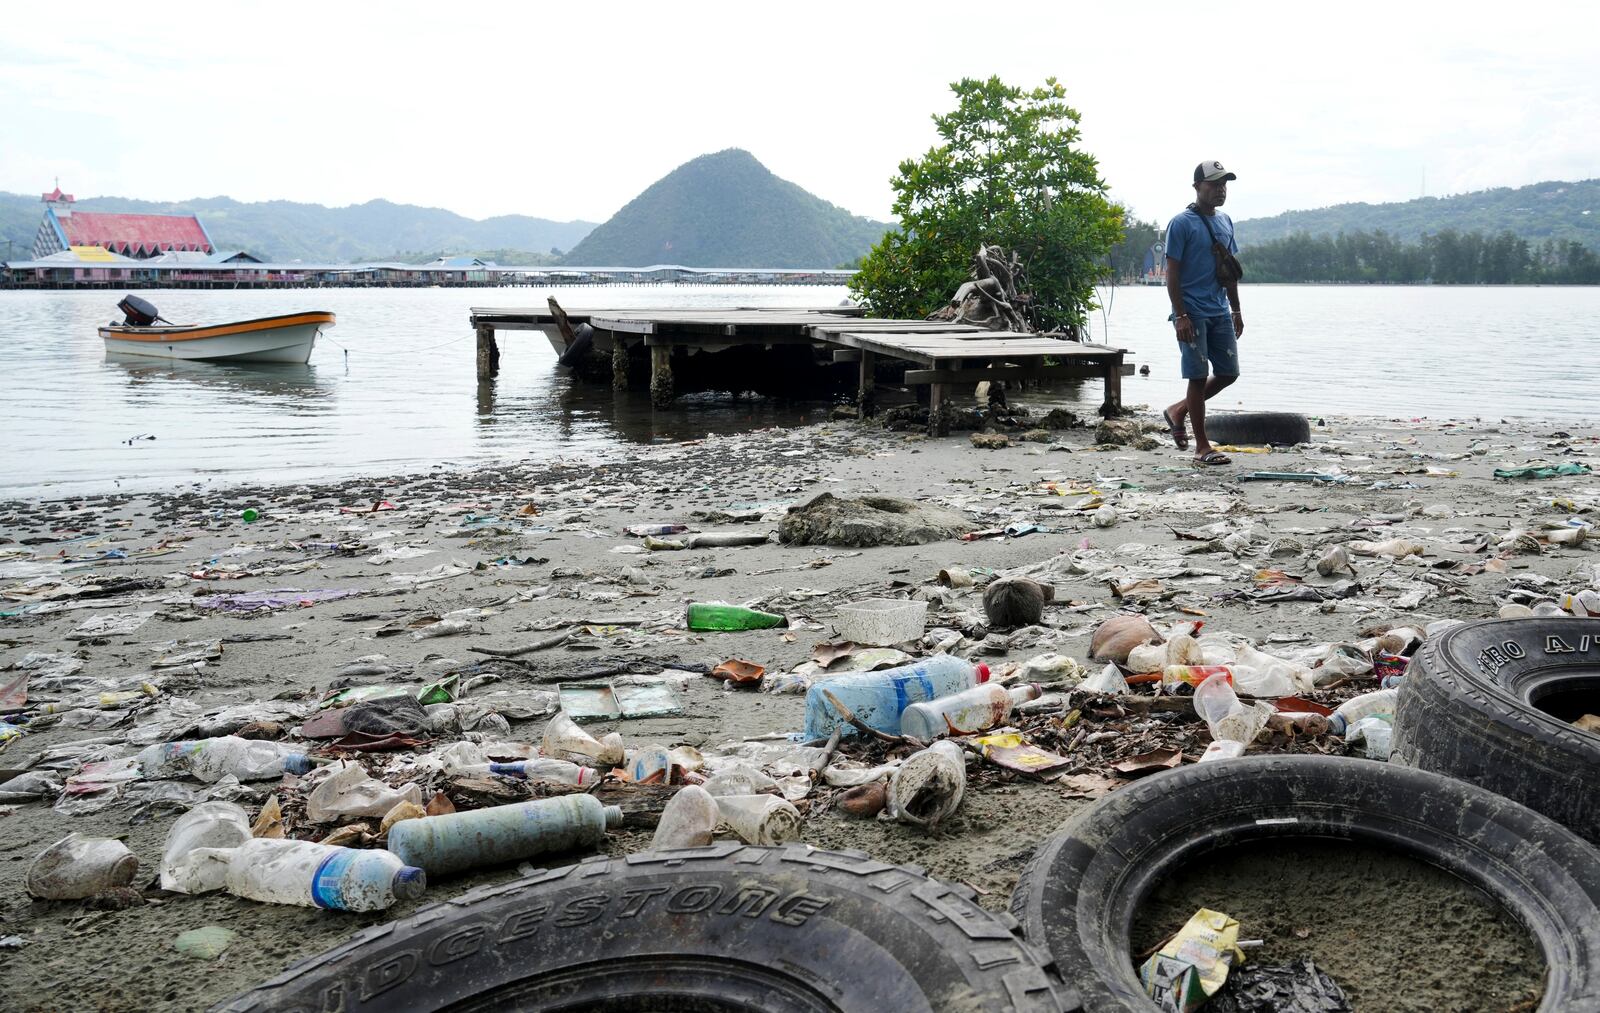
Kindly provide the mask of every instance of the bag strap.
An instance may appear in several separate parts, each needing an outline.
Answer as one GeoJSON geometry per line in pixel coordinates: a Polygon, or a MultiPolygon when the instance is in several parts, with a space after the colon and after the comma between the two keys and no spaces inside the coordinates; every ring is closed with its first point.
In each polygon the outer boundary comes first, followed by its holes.
{"type": "Polygon", "coordinates": [[[1188,205],[1188,209],[1194,210],[1204,226],[1214,246],[1221,248],[1221,245],[1217,238],[1212,226],[1207,216],[1199,212],[1196,204],[1192,203],[1188,205]]]}

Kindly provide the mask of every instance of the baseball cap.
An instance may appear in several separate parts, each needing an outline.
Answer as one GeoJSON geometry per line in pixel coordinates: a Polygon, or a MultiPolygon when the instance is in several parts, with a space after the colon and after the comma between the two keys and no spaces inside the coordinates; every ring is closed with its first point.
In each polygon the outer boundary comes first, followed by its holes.
{"type": "Polygon", "coordinates": [[[1233,180],[1237,178],[1236,174],[1225,169],[1221,163],[1215,160],[1207,160],[1198,164],[1194,171],[1194,182],[1228,180],[1233,180]]]}

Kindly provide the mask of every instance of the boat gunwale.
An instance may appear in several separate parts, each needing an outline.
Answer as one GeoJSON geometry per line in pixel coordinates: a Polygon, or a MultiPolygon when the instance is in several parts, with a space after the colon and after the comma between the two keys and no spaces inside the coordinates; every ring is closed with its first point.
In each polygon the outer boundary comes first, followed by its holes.
{"type": "Polygon", "coordinates": [[[100,336],[105,339],[157,342],[176,342],[197,340],[293,326],[320,325],[336,325],[336,315],[329,311],[304,311],[296,313],[285,314],[215,325],[188,324],[165,327],[140,327],[114,324],[98,328],[100,336]]]}

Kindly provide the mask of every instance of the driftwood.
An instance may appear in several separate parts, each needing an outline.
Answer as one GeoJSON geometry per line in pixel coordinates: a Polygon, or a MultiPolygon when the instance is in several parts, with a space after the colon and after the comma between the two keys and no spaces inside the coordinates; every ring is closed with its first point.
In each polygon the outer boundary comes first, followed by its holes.
{"type": "Polygon", "coordinates": [[[985,245],[979,248],[972,261],[972,280],[962,284],[946,306],[930,315],[927,319],[969,324],[991,330],[1030,333],[1035,330],[1028,320],[1028,309],[1032,297],[1023,291],[1026,285],[1024,270],[1018,256],[997,246],[985,245]]]}
{"type": "Polygon", "coordinates": [[[822,693],[829,703],[847,723],[869,736],[893,745],[909,745],[916,749],[926,748],[926,744],[914,737],[901,735],[892,735],[870,726],[860,719],[833,694],[824,689],[822,693]]]}
{"type": "Polygon", "coordinates": [[[575,630],[569,629],[558,634],[524,646],[507,649],[501,649],[478,647],[469,648],[470,652],[506,659],[515,658],[527,654],[561,645],[567,641],[575,630]]]}
{"type": "Polygon", "coordinates": [[[556,324],[565,341],[564,347],[571,348],[577,340],[575,332],[564,310],[560,307],[556,299],[552,296],[547,299],[547,303],[556,324]]]}

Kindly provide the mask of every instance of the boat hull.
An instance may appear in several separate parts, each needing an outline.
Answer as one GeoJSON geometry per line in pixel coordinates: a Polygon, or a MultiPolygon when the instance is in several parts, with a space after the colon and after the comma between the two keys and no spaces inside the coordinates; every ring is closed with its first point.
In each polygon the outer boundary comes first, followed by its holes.
{"type": "Polygon", "coordinates": [[[98,329],[108,354],[197,361],[286,363],[307,363],[321,330],[335,325],[334,313],[308,312],[212,326],[139,327],[112,325],[98,329]]]}

